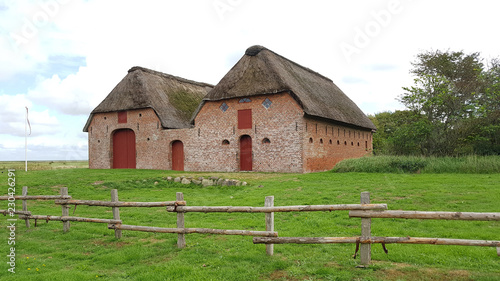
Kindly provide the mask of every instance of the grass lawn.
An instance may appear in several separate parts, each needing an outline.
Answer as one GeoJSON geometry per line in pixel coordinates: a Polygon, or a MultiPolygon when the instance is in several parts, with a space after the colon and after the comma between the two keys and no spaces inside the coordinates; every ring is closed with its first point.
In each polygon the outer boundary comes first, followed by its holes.
{"type": "MultiPolygon", "coordinates": [[[[37,221],[38,227],[26,228],[22,220],[17,220],[16,241],[16,274],[8,273],[7,216],[0,221],[2,241],[0,251],[3,260],[0,267],[0,280],[242,280],[500,280],[500,261],[495,248],[479,247],[388,244],[389,253],[385,255],[380,244],[372,245],[372,264],[368,269],[356,268],[360,259],[353,259],[355,244],[301,245],[275,245],[275,256],[266,256],[264,245],[254,245],[251,237],[189,234],[186,238],[187,248],[176,249],[177,235],[123,231],[123,239],[115,239],[114,234],[105,224],[72,222],[70,232],[63,234],[61,221],[37,221]]],[[[30,171],[16,170],[17,195],[21,193],[21,186],[29,186],[29,195],[57,195],[61,186],[67,186],[73,199],[92,200],[110,200],[110,189],[117,189],[120,201],[175,201],[175,192],[182,192],[189,206],[263,206],[265,196],[275,195],[275,206],[319,204],[350,204],[359,202],[360,191],[370,191],[372,203],[387,203],[390,210],[500,212],[500,174],[402,174],[380,173],[343,173],[281,174],[251,173],[226,174],[222,173],[196,173],[149,170],[95,170],[74,168],[30,171]],[[168,182],[163,177],[174,175],[219,176],[247,181],[250,185],[241,187],[201,187],[168,182]]],[[[500,222],[373,219],[372,236],[402,236],[500,240],[500,222]]],[[[360,236],[360,219],[348,217],[348,211],[331,212],[275,213],[275,229],[281,237],[304,236],[317,237],[360,236]]],[[[186,227],[259,230],[265,230],[264,214],[227,213],[186,213],[186,227]]],[[[176,213],[166,213],[164,208],[120,208],[123,224],[165,227],[176,227],[176,213]]],[[[28,201],[28,208],[33,214],[48,215],[61,215],[61,207],[50,201],[28,201]]],[[[111,208],[78,206],[74,213],[71,207],[70,215],[82,217],[112,218],[111,208]]],[[[7,194],[7,172],[3,169],[0,179],[5,190],[0,193],[7,194]]],[[[2,200],[0,209],[6,209],[7,202],[2,200]]],[[[21,210],[21,202],[17,200],[17,208],[21,210]]]]}

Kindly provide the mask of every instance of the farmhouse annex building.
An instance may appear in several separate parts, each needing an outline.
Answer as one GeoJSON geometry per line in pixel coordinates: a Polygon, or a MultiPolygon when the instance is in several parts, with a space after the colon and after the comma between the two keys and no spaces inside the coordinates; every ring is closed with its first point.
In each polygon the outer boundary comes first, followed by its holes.
{"type": "Polygon", "coordinates": [[[261,46],[254,46],[247,49],[245,54],[217,85],[197,82],[139,67],[133,67],[123,79],[99,105],[92,111],[84,128],[89,140],[89,167],[95,169],[125,168],[231,172],[242,171],[277,172],[295,172],[299,173],[329,170],[342,159],[360,157],[372,153],[372,133],[376,128],[363,112],[329,79],[261,46]]]}

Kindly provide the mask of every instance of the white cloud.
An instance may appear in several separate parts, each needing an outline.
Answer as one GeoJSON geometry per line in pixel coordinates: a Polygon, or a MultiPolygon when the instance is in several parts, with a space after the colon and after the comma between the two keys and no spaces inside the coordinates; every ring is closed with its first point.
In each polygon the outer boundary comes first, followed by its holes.
{"type": "MultiPolygon", "coordinates": [[[[17,95],[13,96],[2,94],[4,95],[0,95],[0,104],[3,104],[2,114],[0,114],[0,134],[4,135],[21,136],[25,136],[25,125],[26,111],[25,107],[31,108],[33,103],[23,95],[17,95]]],[[[50,135],[60,130],[58,119],[54,116],[49,115],[49,110],[38,111],[30,110],[28,114],[33,136],[50,135]]]]}

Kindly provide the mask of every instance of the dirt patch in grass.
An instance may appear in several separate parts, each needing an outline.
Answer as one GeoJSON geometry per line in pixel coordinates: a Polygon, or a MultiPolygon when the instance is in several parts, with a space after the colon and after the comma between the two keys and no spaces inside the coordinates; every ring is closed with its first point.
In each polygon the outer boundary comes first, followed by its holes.
{"type": "Polygon", "coordinates": [[[67,187],[67,185],[54,185],[56,186],[52,186],[50,187],[52,191],[57,193],[58,196],[60,193],[60,188],[65,187],[67,187]]]}
{"type": "Polygon", "coordinates": [[[132,243],[128,242],[120,241],[115,242],[99,241],[95,241],[93,244],[97,246],[113,247],[118,249],[122,248],[124,245],[128,245],[132,243]]]}
{"type": "Polygon", "coordinates": [[[457,280],[464,281],[475,280],[470,277],[470,273],[465,270],[453,270],[451,271],[442,269],[424,268],[413,268],[409,265],[401,264],[397,264],[394,268],[384,269],[377,271],[376,276],[381,279],[390,281],[395,280],[431,280],[448,281],[457,280]]]}
{"type": "Polygon", "coordinates": [[[168,240],[164,239],[160,239],[152,238],[147,238],[145,239],[139,239],[140,242],[147,242],[151,243],[151,244],[162,243],[168,240]]]}
{"type": "Polygon", "coordinates": [[[299,279],[289,276],[287,272],[283,270],[276,270],[269,276],[269,280],[285,280],[298,281],[299,279]]]}
{"type": "Polygon", "coordinates": [[[341,268],[341,267],[338,263],[334,261],[331,261],[329,262],[325,264],[324,263],[324,267],[333,268],[341,268]]]}

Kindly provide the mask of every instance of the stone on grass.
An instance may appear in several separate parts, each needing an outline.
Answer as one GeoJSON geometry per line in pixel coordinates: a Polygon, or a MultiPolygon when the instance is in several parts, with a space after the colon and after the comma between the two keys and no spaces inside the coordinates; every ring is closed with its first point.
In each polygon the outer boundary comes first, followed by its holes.
{"type": "Polygon", "coordinates": [[[207,179],[203,179],[202,181],[202,185],[205,186],[213,186],[214,184],[213,180],[207,179]]]}

